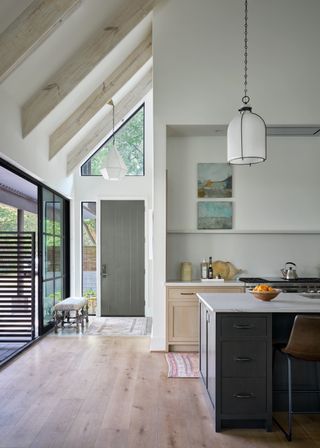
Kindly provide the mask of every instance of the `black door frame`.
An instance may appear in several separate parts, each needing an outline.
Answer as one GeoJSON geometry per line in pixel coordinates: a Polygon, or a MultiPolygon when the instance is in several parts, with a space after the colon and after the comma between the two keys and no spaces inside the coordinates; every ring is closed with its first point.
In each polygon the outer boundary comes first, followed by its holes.
{"type": "Polygon", "coordinates": [[[65,237],[65,242],[69,242],[69,244],[64,244],[64,282],[63,284],[66,297],[70,295],[70,200],[50,187],[26,173],[22,169],[18,168],[9,162],[0,157],[0,166],[1,166],[38,187],[38,257],[38,324],[39,326],[38,331],[40,336],[48,332],[53,327],[53,323],[45,326],[43,324],[43,277],[42,273],[43,259],[43,237],[42,233],[43,227],[43,216],[42,189],[44,188],[63,199],[64,211],[63,229],[65,237]]]}

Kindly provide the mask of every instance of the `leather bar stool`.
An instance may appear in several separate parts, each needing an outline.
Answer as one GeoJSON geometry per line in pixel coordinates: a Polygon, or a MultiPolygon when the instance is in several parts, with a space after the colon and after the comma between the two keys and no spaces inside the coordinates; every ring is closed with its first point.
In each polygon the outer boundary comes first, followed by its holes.
{"type": "Polygon", "coordinates": [[[283,428],[275,418],[274,420],[279,427],[284,433],[288,441],[292,441],[292,422],[293,414],[308,414],[308,412],[293,412],[292,389],[292,360],[296,359],[311,362],[320,362],[320,316],[302,315],[296,315],[287,346],[283,348],[280,351],[287,356],[288,372],[288,432],[283,428]]]}

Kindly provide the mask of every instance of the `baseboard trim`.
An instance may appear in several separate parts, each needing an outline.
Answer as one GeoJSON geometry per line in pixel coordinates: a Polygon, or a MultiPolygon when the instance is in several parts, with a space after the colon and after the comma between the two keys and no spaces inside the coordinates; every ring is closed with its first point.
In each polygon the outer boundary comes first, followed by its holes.
{"type": "Polygon", "coordinates": [[[150,351],[159,352],[165,352],[166,350],[166,342],[164,338],[158,338],[151,336],[150,341],[150,351]]]}

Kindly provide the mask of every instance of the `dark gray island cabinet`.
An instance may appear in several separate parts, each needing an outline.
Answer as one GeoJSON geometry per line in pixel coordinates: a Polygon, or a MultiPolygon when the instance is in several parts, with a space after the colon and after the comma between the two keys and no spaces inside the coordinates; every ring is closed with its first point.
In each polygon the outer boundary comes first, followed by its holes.
{"type": "MultiPolygon", "coordinates": [[[[286,405],[286,392],[282,387],[286,382],[285,366],[280,356],[276,370],[272,365],[273,342],[287,342],[295,314],[320,313],[320,301],[305,298],[295,294],[281,294],[272,302],[261,302],[248,293],[226,294],[222,296],[209,294],[198,294],[200,306],[200,372],[208,394],[215,411],[216,432],[228,427],[265,427],[269,432],[272,428],[272,409],[284,410],[286,405]],[[279,393],[272,390],[277,388],[277,381],[283,389],[279,393]]],[[[313,378],[304,367],[302,376],[297,380],[307,388],[318,386],[318,378],[313,378]]]]}

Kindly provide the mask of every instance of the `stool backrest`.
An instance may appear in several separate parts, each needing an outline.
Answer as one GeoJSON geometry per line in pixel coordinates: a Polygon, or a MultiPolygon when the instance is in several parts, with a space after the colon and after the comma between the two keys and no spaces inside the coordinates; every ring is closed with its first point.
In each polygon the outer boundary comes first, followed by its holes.
{"type": "Polygon", "coordinates": [[[296,315],[288,343],[286,347],[282,351],[296,358],[308,361],[320,361],[320,316],[302,315],[296,315]]]}

